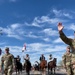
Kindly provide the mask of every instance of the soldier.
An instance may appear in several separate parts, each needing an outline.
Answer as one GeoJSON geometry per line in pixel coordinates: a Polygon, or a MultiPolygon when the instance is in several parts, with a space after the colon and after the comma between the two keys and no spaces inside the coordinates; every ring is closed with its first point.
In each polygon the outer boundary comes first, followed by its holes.
{"type": "Polygon", "coordinates": [[[75,53],[72,53],[71,63],[72,67],[73,73],[75,75],[75,53]]]}
{"type": "Polygon", "coordinates": [[[4,74],[4,61],[5,60],[1,59],[2,63],[1,67],[2,71],[2,75],[4,74]]]}
{"type": "Polygon", "coordinates": [[[70,46],[67,46],[66,51],[66,53],[62,56],[63,66],[66,70],[67,71],[67,75],[73,75],[73,69],[72,71],[71,61],[72,53],[70,51],[70,46]]]}
{"type": "MultiPolygon", "coordinates": [[[[12,75],[13,69],[14,67],[15,69],[14,64],[15,66],[14,61],[14,56],[13,55],[9,53],[9,48],[7,46],[5,49],[6,54],[3,55],[1,60],[4,60],[2,61],[1,62],[1,66],[4,65],[4,74],[7,75],[12,75]]],[[[1,70],[2,70],[2,69],[1,68],[1,70]]]]}
{"type": "Polygon", "coordinates": [[[68,38],[63,32],[63,28],[64,28],[62,24],[63,23],[58,23],[58,29],[60,36],[60,37],[63,41],[64,42],[69,45],[72,51],[72,59],[71,57],[72,61],[71,63],[73,67],[73,71],[74,75],[75,75],[75,37],[73,40],[72,38],[68,38]]]}
{"type": "Polygon", "coordinates": [[[75,38],[73,39],[67,37],[63,32],[63,28],[64,28],[62,24],[63,23],[58,23],[58,29],[60,36],[60,37],[63,41],[64,42],[69,45],[72,50],[72,53],[75,53],[75,38]]]}

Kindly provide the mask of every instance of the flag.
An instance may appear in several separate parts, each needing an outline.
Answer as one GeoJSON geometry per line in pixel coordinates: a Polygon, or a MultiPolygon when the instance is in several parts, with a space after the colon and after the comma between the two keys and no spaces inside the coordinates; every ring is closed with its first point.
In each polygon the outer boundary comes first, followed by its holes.
{"type": "Polygon", "coordinates": [[[26,44],[24,44],[22,50],[23,53],[26,49],[26,44]]]}
{"type": "Polygon", "coordinates": [[[0,47],[0,56],[2,53],[2,51],[0,47]]]}

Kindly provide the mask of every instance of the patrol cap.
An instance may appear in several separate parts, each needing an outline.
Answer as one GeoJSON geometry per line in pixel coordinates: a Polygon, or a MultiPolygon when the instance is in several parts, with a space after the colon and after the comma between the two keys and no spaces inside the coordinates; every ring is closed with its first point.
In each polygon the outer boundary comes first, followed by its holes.
{"type": "Polygon", "coordinates": [[[9,47],[6,47],[5,50],[9,51],[9,47]]]}

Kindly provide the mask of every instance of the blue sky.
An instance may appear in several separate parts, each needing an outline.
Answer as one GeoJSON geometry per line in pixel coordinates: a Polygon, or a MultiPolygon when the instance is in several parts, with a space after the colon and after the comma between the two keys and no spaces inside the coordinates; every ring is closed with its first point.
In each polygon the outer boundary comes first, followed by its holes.
{"type": "Polygon", "coordinates": [[[3,56],[5,47],[9,47],[10,49],[10,53],[11,53],[16,57],[18,55],[20,55],[22,63],[23,61],[24,63],[23,56],[25,56],[27,54],[31,55],[30,56],[30,60],[33,64],[37,59],[39,62],[39,56],[40,58],[41,54],[45,54],[44,55],[49,62],[49,54],[52,54],[54,58],[55,57],[57,58],[57,62],[58,62],[63,59],[62,58],[63,53],[66,51],[66,46],[68,46],[64,43],[62,41],[59,37],[59,35],[57,27],[58,22],[62,22],[63,26],[64,26],[64,30],[63,30],[65,34],[69,37],[74,38],[75,22],[75,1],[73,0],[55,0],[0,0],[0,29],[3,34],[4,35],[0,35],[0,48],[1,48],[3,52],[2,54],[3,56]],[[26,51],[22,52],[22,48],[24,43],[26,43],[26,51]]]}

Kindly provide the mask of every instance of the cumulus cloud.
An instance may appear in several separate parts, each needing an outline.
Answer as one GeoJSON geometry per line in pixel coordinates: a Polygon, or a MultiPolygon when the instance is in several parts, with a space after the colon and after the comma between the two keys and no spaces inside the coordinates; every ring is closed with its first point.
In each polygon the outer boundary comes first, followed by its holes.
{"type": "Polygon", "coordinates": [[[51,41],[50,38],[44,38],[43,40],[47,42],[51,41]]]}
{"type": "Polygon", "coordinates": [[[58,32],[57,31],[52,29],[53,28],[47,28],[49,29],[45,29],[41,32],[43,32],[48,35],[51,36],[57,36],[58,34],[58,32]]]}
{"type": "Polygon", "coordinates": [[[67,28],[73,30],[75,31],[75,24],[73,23],[67,28]]]}
{"type": "Polygon", "coordinates": [[[55,16],[60,17],[66,17],[72,19],[73,19],[73,15],[69,14],[73,12],[68,11],[70,12],[65,11],[67,10],[60,10],[54,9],[52,10],[55,15],[55,16]]]}
{"type": "Polygon", "coordinates": [[[54,40],[53,43],[62,43],[62,40],[59,38],[58,38],[54,40]]]}
{"type": "Polygon", "coordinates": [[[2,29],[3,33],[7,35],[7,37],[13,37],[17,39],[21,39],[20,40],[24,38],[21,37],[24,31],[22,29],[22,24],[19,24],[15,23],[17,24],[12,24],[12,25],[5,27],[7,28],[3,28],[1,27],[0,29],[2,29]]]}
{"type": "Polygon", "coordinates": [[[52,18],[48,16],[42,16],[40,17],[35,17],[33,22],[40,24],[46,23],[53,24],[57,24],[55,23],[66,21],[62,19],[61,19],[54,17],[56,18],[52,18]]]}

